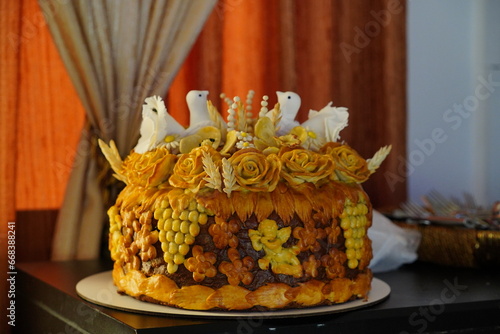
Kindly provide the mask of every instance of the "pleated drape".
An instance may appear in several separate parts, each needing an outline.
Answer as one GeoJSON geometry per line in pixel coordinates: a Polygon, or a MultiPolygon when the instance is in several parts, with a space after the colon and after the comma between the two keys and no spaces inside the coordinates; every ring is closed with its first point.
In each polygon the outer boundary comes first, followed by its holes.
{"type": "Polygon", "coordinates": [[[256,90],[255,104],[263,94],[271,96],[269,101],[272,106],[276,101],[275,91],[295,91],[302,97],[302,105],[297,118],[304,122],[310,109],[319,110],[331,101],[337,106],[348,107],[350,113],[349,126],[341,132],[341,138],[369,159],[381,146],[392,144],[393,150],[381,167],[364,186],[376,207],[394,207],[406,199],[406,172],[404,162],[406,155],[406,6],[404,1],[386,0],[317,0],[311,1],[289,0],[263,1],[240,0],[236,1],[219,1],[194,47],[169,91],[167,108],[186,124],[187,108],[183,99],[186,91],[193,89],[206,89],[210,91],[209,99],[225,114],[227,108],[218,96],[222,91],[231,97],[236,95],[243,98],[249,89],[256,90]]]}
{"type": "Polygon", "coordinates": [[[86,111],[86,123],[78,148],[78,162],[74,165],[56,227],[52,256],[54,260],[98,258],[108,195],[104,190],[115,189],[109,185],[108,169],[97,149],[97,138],[115,141],[121,154],[125,156],[136,144],[141,118],[141,106],[145,97],[153,95],[164,95],[198,35],[215,4],[214,0],[159,0],[123,1],[117,0],[95,1],[73,1],[39,0],[49,27],[62,59],[86,111]]]}

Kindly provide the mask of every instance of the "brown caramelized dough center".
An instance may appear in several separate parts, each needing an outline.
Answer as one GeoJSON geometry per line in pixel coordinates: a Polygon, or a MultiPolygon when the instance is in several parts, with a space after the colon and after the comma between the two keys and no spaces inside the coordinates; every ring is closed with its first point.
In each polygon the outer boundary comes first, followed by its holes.
{"type": "Polygon", "coordinates": [[[235,301],[224,296],[231,291],[245,298],[252,308],[258,305],[274,309],[269,293],[279,294],[276,308],[328,304],[349,300],[353,294],[366,297],[370,285],[355,283],[370,274],[367,266],[371,258],[371,244],[366,233],[371,221],[371,208],[366,196],[359,186],[331,182],[318,189],[307,186],[297,189],[278,187],[274,192],[264,195],[257,193],[227,197],[213,191],[198,194],[180,193],[177,189],[165,190],[145,206],[138,195],[136,204],[129,201],[120,207],[119,202],[110,211],[110,248],[116,262],[124,276],[117,285],[129,294],[130,284],[123,281],[129,279],[146,282],[156,277],[164,277],[173,288],[166,300],[143,293],[144,298],[179,307],[190,308],[236,308],[235,301]],[[196,290],[198,286],[207,288],[199,291],[218,306],[204,304],[198,299],[190,306],[186,304],[176,305],[175,301],[196,290]],[[278,192],[290,201],[276,200],[278,192]]]}

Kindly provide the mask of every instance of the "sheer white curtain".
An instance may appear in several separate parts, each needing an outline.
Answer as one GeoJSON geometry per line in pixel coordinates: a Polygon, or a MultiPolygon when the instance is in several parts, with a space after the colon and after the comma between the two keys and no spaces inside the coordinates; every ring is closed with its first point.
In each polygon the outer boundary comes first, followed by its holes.
{"type": "Polygon", "coordinates": [[[122,156],[127,155],[137,141],[141,117],[141,106],[146,96],[157,95],[164,96],[168,88],[213,8],[217,0],[101,0],[97,1],[79,0],[70,1],[50,0],[39,0],[53,38],[74,85],[86,111],[87,121],[81,137],[65,197],[58,220],[54,238],[52,256],[54,260],[87,259],[98,258],[106,209],[106,194],[103,185],[106,179],[103,175],[107,168],[97,146],[97,138],[115,141],[122,156]]]}

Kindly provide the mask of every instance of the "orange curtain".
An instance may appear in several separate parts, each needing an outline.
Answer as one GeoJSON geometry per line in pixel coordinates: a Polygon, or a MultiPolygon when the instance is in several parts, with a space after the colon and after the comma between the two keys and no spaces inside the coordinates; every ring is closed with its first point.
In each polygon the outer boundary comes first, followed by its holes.
{"type": "Polygon", "coordinates": [[[276,101],[275,91],[295,91],[302,97],[302,106],[297,119],[304,122],[310,109],[319,110],[332,100],[335,106],[349,107],[350,114],[349,127],[341,132],[341,137],[358,151],[363,157],[369,158],[382,146],[391,144],[394,150],[378,171],[364,186],[376,207],[394,206],[406,199],[406,183],[401,170],[401,162],[406,153],[406,10],[404,2],[389,0],[323,0],[307,1],[285,0],[274,1],[226,0],[218,3],[191,53],[170,89],[168,97],[168,111],[184,124],[188,125],[188,113],[184,98],[186,92],[192,89],[205,89],[210,91],[209,99],[225,114],[225,107],[218,95],[223,92],[230,97],[236,96],[245,97],[249,89],[256,90],[254,105],[262,95],[269,95],[271,107],[276,101]]]}
{"type": "MultiPolygon", "coordinates": [[[[57,209],[61,204],[67,180],[74,161],[78,159],[76,147],[84,118],[84,112],[63,65],[55,48],[36,0],[24,0],[20,1],[0,1],[0,86],[0,261],[2,268],[0,275],[0,309],[6,310],[8,300],[5,288],[7,268],[7,242],[8,222],[15,222],[18,261],[21,254],[20,248],[19,231],[23,229],[23,221],[16,221],[16,211],[57,209]]],[[[8,321],[1,321],[0,326],[0,333],[9,333],[8,321]]],[[[38,231],[33,231],[32,238],[39,238],[38,231]]]]}
{"type": "Polygon", "coordinates": [[[11,212],[18,210],[37,210],[56,209],[61,205],[66,183],[75,161],[78,163],[77,145],[84,119],[84,111],[52,40],[41,11],[36,0],[2,2],[2,6],[9,7],[1,11],[2,28],[7,30],[2,34],[1,89],[2,100],[0,131],[2,142],[2,168],[8,165],[10,169],[7,178],[3,177],[2,185],[9,193],[0,205],[9,205],[11,212]],[[16,25],[7,25],[8,21],[17,21],[16,25]],[[8,142],[2,141],[8,137],[8,142]]]}
{"type": "MultiPolygon", "coordinates": [[[[7,295],[7,283],[8,273],[7,259],[8,221],[15,221],[15,169],[16,113],[12,111],[17,109],[17,100],[15,95],[10,93],[19,86],[19,60],[15,52],[17,48],[12,48],[8,41],[8,36],[20,32],[21,7],[20,3],[2,1],[0,5],[0,40],[1,53],[0,70],[1,75],[0,86],[0,178],[0,186],[0,258],[1,267],[0,276],[0,304],[1,314],[5,315],[9,302],[7,295]]],[[[11,328],[8,324],[8,319],[4,315],[0,324],[0,332],[9,333],[11,328]]]]}

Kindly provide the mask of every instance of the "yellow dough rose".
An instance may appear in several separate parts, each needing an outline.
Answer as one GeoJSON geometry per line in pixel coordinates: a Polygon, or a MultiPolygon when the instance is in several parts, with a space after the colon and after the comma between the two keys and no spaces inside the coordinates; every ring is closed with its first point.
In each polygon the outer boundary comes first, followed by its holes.
{"type": "Polygon", "coordinates": [[[279,156],[282,162],[283,168],[281,173],[282,177],[292,185],[298,185],[307,182],[318,184],[321,179],[326,179],[333,172],[334,166],[333,159],[329,156],[316,153],[315,152],[303,149],[290,149],[284,148],[279,152],[279,156]]]}
{"type": "Polygon", "coordinates": [[[176,155],[169,154],[167,149],[162,147],[157,149],[140,154],[135,152],[131,153],[124,162],[123,166],[125,174],[129,183],[146,187],[154,187],[166,181],[171,174],[174,166],[177,159],[176,155]]]}
{"type": "Polygon", "coordinates": [[[347,183],[361,183],[367,180],[371,173],[369,169],[366,160],[359,155],[356,151],[349,146],[345,144],[331,142],[322,147],[321,152],[331,156],[335,163],[335,173],[337,178],[341,181],[347,183]]]}
{"type": "Polygon", "coordinates": [[[219,167],[221,163],[221,157],[219,152],[207,145],[203,145],[203,146],[193,149],[190,153],[182,154],[174,167],[172,176],[170,177],[169,182],[174,187],[190,189],[195,192],[197,191],[208,182],[204,179],[207,175],[204,169],[203,162],[203,152],[207,152],[211,156],[214,163],[219,167]]]}
{"type": "Polygon", "coordinates": [[[278,184],[281,167],[281,163],[278,157],[273,154],[267,156],[256,149],[245,149],[236,152],[229,160],[234,170],[234,176],[238,184],[242,189],[254,192],[270,192],[274,190],[278,184]]]}

